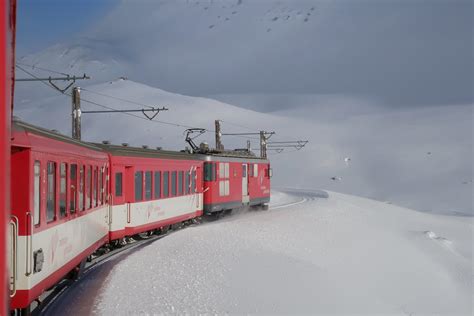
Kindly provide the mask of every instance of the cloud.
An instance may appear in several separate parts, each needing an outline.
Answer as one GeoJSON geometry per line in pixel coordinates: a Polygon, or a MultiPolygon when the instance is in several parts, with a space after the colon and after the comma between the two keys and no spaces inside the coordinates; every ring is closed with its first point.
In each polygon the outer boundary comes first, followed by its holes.
{"type": "MultiPolygon", "coordinates": [[[[470,104],[473,100],[472,19],[473,19],[472,1],[378,1],[368,0],[331,2],[315,0],[247,1],[240,4],[232,0],[198,1],[173,0],[159,1],[122,1],[95,26],[65,46],[92,47],[87,57],[116,70],[114,74],[121,75],[171,91],[202,96],[221,94],[278,94],[331,94],[358,95],[379,100],[381,105],[404,106],[447,104],[470,104]]],[[[85,57],[79,54],[73,58],[62,56],[51,65],[73,65],[73,69],[81,70],[77,65],[85,57]]],[[[93,74],[100,79],[105,79],[102,70],[93,74]]],[[[31,56],[32,61],[43,62],[41,58],[31,56]]]]}

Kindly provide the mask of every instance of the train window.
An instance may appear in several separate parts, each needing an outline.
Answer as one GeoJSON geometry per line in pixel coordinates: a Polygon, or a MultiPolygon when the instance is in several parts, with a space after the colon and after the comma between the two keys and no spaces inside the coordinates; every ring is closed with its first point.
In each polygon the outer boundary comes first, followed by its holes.
{"type": "Polygon", "coordinates": [[[92,188],[91,184],[92,180],[92,166],[90,166],[87,168],[85,184],[86,192],[86,200],[85,207],[86,209],[90,209],[92,206],[92,198],[91,200],[92,194],[91,195],[92,188]]]}
{"type": "Polygon", "coordinates": [[[204,165],[204,181],[215,181],[215,164],[210,162],[206,162],[204,165]]]}
{"type": "Polygon", "coordinates": [[[221,163],[223,162],[219,163],[219,178],[224,178],[225,176],[225,163],[221,163]]]}
{"type": "Polygon", "coordinates": [[[253,176],[254,167],[253,169],[253,164],[249,164],[248,167],[248,175],[249,177],[253,177],[254,175],[253,176]]]}
{"type": "Polygon", "coordinates": [[[84,210],[84,180],[85,170],[85,166],[83,166],[79,168],[79,192],[78,196],[79,196],[78,202],[79,210],[82,211],[84,210]]]}
{"type": "Polygon", "coordinates": [[[138,171],[136,172],[135,173],[135,201],[142,201],[143,199],[143,173],[142,171],[138,171]]]}
{"type": "Polygon", "coordinates": [[[164,197],[168,197],[169,195],[169,172],[167,171],[166,170],[163,174],[163,195],[164,197]]]}
{"type": "Polygon", "coordinates": [[[119,172],[115,173],[115,196],[119,197],[122,196],[122,176],[123,176],[122,172],[119,172]]]}
{"type": "Polygon", "coordinates": [[[178,178],[178,195],[183,195],[183,185],[184,171],[179,171],[178,178]]]}
{"type": "Polygon", "coordinates": [[[108,167],[106,167],[105,170],[105,190],[104,188],[105,194],[105,203],[108,203],[109,201],[109,194],[108,196],[109,190],[109,178],[108,167]]]}
{"type": "Polygon", "coordinates": [[[70,167],[70,199],[69,210],[70,214],[71,214],[75,213],[76,207],[77,187],[77,165],[75,164],[71,164],[70,167]]]}
{"type": "Polygon", "coordinates": [[[159,171],[155,171],[154,174],[154,198],[157,199],[161,198],[161,172],[159,171]]]}
{"type": "Polygon", "coordinates": [[[56,185],[56,163],[54,162],[48,162],[47,165],[47,205],[46,209],[47,213],[47,222],[55,221],[56,193],[55,195],[56,185]]]}
{"type": "Polygon", "coordinates": [[[194,170],[192,171],[191,180],[191,192],[194,193],[196,192],[196,182],[197,178],[196,171],[194,170]]]}
{"type": "Polygon", "coordinates": [[[254,164],[253,167],[254,165],[254,172],[253,173],[254,177],[258,177],[258,164],[254,164]]]}
{"type": "Polygon", "coordinates": [[[171,176],[171,194],[172,196],[176,196],[176,183],[177,173],[176,171],[172,171],[171,176]]]}
{"type": "Polygon", "coordinates": [[[145,198],[146,200],[150,200],[152,197],[152,172],[150,171],[146,171],[145,174],[145,198]]]}
{"type": "Polygon", "coordinates": [[[99,190],[98,188],[99,192],[98,204],[101,205],[103,204],[104,200],[104,167],[100,167],[102,168],[99,168],[99,190]]]}
{"type": "Polygon", "coordinates": [[[38,225],[40,222],[40,204],[41,198],[40,200],[41,194],[41,166],[39,161],[35,161],[34,166],[34,199],[33,197],[34,203],[34,211],[33,215],[34,219],[34,225],[38,225]]]}
{"type": "Polygon", "coordinates": [[[186,171],[185,178],[185,194],[190,194],[191,189],[190,188],[190,179],[191,175],[189,171],[187,173],[186,171]]]}
{"type": "Polygon", "coordinates": [[[96,208],[98,205],[98,167],[95,167],[94,170],[93,187],[93,191],[92,189],[93,195],[93,203],[96,208]]]}
{"type": "Polygon", "coordinates": [[[242,176],[243,178],[247,177],[247,168],[245,164],[243,165],[242,166],[242,176]]]}
{"type": "Polygon", "coordinates": [[[61,163],[60,166],[60,186],[59,207],[59,212],[60,218],[62,218],[66,216],[67,193],[67,185],[66,181],[67,171],[67,164],[65,163],[61,163]]]}

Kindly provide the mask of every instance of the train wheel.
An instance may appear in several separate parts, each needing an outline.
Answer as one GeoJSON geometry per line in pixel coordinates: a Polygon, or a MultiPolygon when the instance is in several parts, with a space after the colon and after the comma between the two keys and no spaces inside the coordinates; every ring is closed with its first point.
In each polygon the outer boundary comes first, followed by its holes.
{"type": "Polygon", "coordinates": [[[87,260],[87,258],[85,259],[83,259],[79,265],[72,271],[70,279],[74,280],[78,280],[81,276],[84,271],[87,260]]]}
{"type": "Polygon", "coordinates": [[[17,309],[10,312],[10,315],[13,316],[30,316],[31,314],[31,306],[28,306],[30,307],[19,309],[17,309]]]}

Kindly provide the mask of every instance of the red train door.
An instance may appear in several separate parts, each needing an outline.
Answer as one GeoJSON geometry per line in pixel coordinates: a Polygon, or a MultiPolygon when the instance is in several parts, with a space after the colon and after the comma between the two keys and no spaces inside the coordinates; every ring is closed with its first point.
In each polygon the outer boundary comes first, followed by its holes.
{"type": "Polygon", "coordinates": [[[127,224],[131,224],[131,204],[134,200],[134,168],[131,166],[126,166],[125,169],[124,193],[127,212],[127,224]]]}
{"type": "Polygon", "coordinates": [[[242,203],[249,203],[250,197],[249,199],[248,186],[248,165],[244,163],[243,165],[242,163],[242,203]]]}

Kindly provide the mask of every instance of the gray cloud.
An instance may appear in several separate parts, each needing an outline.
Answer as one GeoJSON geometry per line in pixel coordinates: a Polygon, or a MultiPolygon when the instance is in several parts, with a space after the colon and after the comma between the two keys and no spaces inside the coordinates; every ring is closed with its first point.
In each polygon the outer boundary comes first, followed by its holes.
{"type": "MultiPolygon", "coordinates": [[[[473,1],[456,0],[406,1],[345,0],[330,2],[316,0],[246,1],[239,5],[233,0],[207,1],[122,1],[111,13],[74,43],[82,47],[92,47],[87,58],[102,62],[113,68],[118,64],[117,75],[125,75],[137,81],[146,82],[166,90],[201,96],[223,95],[249,95],[342,94],[377,99],[379,103],[394,106],[406,106],[473,103],[473,58],[472,39],[473,1]]],[[[68,65],[77,61],[61,57],[68,65]]],[[[274,109],[285,107],[275,102],[274,109]]],[[[101,78],[100,72],[95,76],[101,78]]]]}

